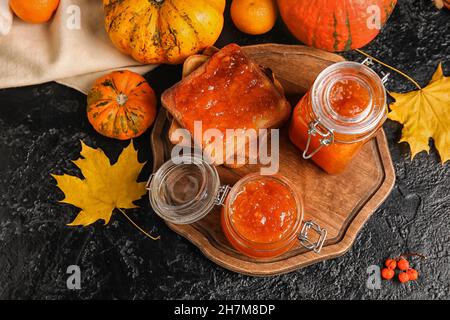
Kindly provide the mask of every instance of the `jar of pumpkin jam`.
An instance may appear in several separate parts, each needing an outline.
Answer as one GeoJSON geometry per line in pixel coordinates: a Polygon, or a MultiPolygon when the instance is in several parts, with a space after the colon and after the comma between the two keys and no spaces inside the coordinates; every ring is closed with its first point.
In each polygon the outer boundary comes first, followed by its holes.
{"type": "Polygon", "coordinates": [[[149,193],[150,202],[155,212],[166,221],[176,224],[192,224],[202,219],[211,212],[217,206],[221,207],[220,218],[222,229],[231,246],[243,254],[254,258],[269,258],[278,256],[288,251],[294,244],[298,243],[308,249],[319,253],[327,236],[327,231],[311,221],[303,221],[304,212],[301,196],[287,179],[279,175],[267,176],[256,173],[248,174],[236,182],[233,187],[226,185],[220,185],[220,178],[215,167],[202,160],[199,156],[191,155],[186,155],[176,160],[170,160],[163,164],[149,179],[147,186],[149,193]],[[313,229],[318,235],[313,242],[308,234],[309,229],[313,229]]]}
{"type": "Polygon", "coordinates": [[[352,62],[341,62],[332,65],[321,72],[308,93],[303,97],[294,110],[289,131],[290,140],[303,151],[303,158],[312,160],[327,173],[336,174],[343,172],[349,163],[361,148],[381,127],[386,118],[387,113],[386,102],[386,92],[381,79],[373,70],[363,64],[352,62]]]}
{"type": "Polygon", "coordinates": [[[258,174],[250,174],[241,179],[232,189],[222,210],[221,221],[224,233],[231,245],[239,251],[249,256],[265,258],[277,256],[286,252],[295,244],[300,231],[303,214],[303,206],[300,197],[296,194],[288,180],[281,176],[262,176],[258,174]]]}

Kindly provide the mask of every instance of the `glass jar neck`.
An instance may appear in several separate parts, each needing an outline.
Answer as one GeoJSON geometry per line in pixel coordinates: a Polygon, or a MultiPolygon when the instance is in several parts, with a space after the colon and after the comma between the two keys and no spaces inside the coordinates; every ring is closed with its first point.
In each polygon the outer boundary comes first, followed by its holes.
{"type": "Polygon", "coordinates": [[[311,104],[312,112],[321,125],[334,133],[338,142],[354,142],[365,139],[378,129],[379,125],[383,122],[386,117],[386,92],[380,77],[370,68],[362,64],[354,62],[340,62],[330,66],[320,73],[311,90],[309,99],[311,104]],[[354,95],[358,98],[362,98],[353,103],[361,103],[354,112],[342,113],[337,110],[333,100],[335,95],[341,97],[346,94],[354,95]],[[350,92],[343,92],[336,89],[337,85],[348,86],[343,90],[350,90],[350,92]],[[355,91],[357,87],[358,92],[351,92],[351,90],[355,91]],[[353,87],[349,86],[349,83],[353,83],[353,87]],[[365,98],[357,97],[358,94],[365,98]]]}
{"type": "Polygon", "coordinates": [[[170,160],[163,164],[153,177],[150,185],[149,192],[150,201],[153,208],[156,213],[165,220],[177,224],[189,224],[198,221],[209,213],[214,206],[216,196],[220,186],[220,179],[216,168],[202,160],[199,156],[193,155],[183,155],[183,156],[170,160]]]}

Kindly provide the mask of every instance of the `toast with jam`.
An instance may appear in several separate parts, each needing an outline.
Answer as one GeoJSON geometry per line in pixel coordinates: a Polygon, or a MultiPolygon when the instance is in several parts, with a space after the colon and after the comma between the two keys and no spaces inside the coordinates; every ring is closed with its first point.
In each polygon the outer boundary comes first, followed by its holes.
{"type": "MultiPolygon", "coordinates": [[[[271,72],[261,67],[249,58],[242,48],[235,44],[231,44],[214,53],[209,49],[211,56],[193,56],[191,60],[194,70],[185,70],[190,61],[185,62],[184,74],[188,74],[181,81],[164,92],[161,99],[163,107],[167,109],[174,119],[170,130],[170,134],[178,128],[186,128],[194,138],[194,125],[196,121],[200,121],[203,133],[208,129],[215,129],[223,135],[221,141],[223,148],[222,156],[213,158],[216,165],[224,164],[231,167],[237,167],[233,162],[236,153],[249,147],[251,137],[244,140],[235,138],[228,141],[225,137],[227,129],[242,130],[255,129],[257,133],[261,129],[279,128],[289,117],[291,108],[284,95],[281,85],[276,81],[271,72]],[[226,148],[233,151],[227,155],[226,148]]],[[[213,141],[210,137],[202,135],[195,143],[206,151],[214,145],[213,141]]],[[[245,150],[246,158],[249,159],[248,150],[245,150]]]]}

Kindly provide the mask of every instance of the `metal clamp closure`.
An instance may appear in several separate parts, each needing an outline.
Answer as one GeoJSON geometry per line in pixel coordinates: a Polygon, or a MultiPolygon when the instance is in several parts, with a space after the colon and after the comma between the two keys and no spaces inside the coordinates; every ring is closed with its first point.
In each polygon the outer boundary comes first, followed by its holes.
{"type": "Polygon", "coordinates": [[[306,221],[303,226],[298,238],[299,239],[302,246],[309,250],[313,250],[316,253],[320,253],[324,243],[327,236],[327,230],[323,228],[322,229],[319,225],[312,221],[306,221]],[[310,229],[314,230],[319,236],[318,240],[315,242],[311,241],[308,236],[308,233],[310,229]]]}
{"type": "Polygon", "coordinates": [[[230,186],[226,185],[222,185],[224,186],[220,186],[218,191],[215,197],[214,204],[215,205],[219,206],[223,206],[225,202],[227,196],[231,189],[230,186]]]}
{"type": "MultiPolygon", "coordinates": [[[[390,75],[390,73],[381,72],[381,74],[383,77],[382,76],[381,81],[383,85],[386,84],[389,79],[390,75]]],[[[370,68],[371,68],[371,66],[375,64],[372,59],[367,57],[361,64],[366,66],[370,68]]]]}
{"type": "Polygon", "coordinates": [[[334,141],[334,135],[333,130],[328,129],[320,123],[320,120],[316,120],[316,121],[309,123],[308,136],[306,147],[303,153],[303,158],[308,159],[312,158],[322,147],[331,145],[334,141]],[[317,134],[321,136],[320,140],[320,144],[318,148],[317,148],[309,154],[308,153],[310,146],[312,137],[317,134]]]}

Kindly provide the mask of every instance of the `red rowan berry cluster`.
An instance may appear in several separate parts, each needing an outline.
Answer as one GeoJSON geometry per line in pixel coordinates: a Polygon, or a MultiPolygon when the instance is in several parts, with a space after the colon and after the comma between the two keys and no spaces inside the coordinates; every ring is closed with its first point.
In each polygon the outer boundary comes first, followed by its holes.
{"type": "MultiPolygon", "coordinates": [[[[404,255],[393,259],[390,258],[385,261],[385,268],[382,269],[381,274],[382,278],[386,280],[390,280],[394,278],[395,274],[395,270],[398,269],[399,271],[398,275],[397,275],[399,282],[404,283],[417,280],[419,275],[415,269],[411,268],[409,262],[404,255]]],[[[422,257],[422,255],[416,254],[408,254],[411,255],[416,255],[422,257]]]]}

